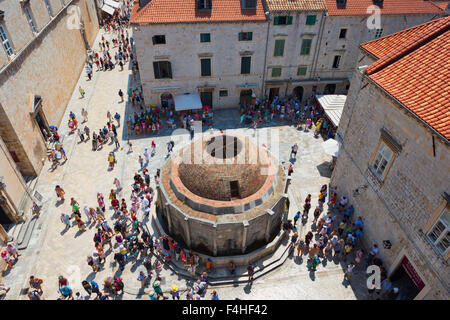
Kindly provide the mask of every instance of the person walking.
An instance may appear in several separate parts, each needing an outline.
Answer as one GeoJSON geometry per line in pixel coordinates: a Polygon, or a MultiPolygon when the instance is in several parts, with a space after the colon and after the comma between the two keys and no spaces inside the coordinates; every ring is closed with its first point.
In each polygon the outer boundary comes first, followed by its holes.
{"type": "Polygon", "coordinates": [[[80,139],[80,142],[83,142],[84,140],[84,135],[82,131],[78,128],[77,131],[77,133],[80,139]]]}
{"type": "Polygon", "coordinates": [[[87,122],[88,120],[88,112],[83,108],[82,107],[81,114],[83,118],[84,119],[82,123],[87,122]]]}
{"type": "Polygon", "coordinates": [[[65,224],[65,229],[63,230],[65,230],[70,228],[70,219],[69,215],[68,215],[65,213],[61,213],[61,214],[60,218],[61,222],[65,224]]]}
{"type": "Polygon", "coordinates": [[[35,290],[39,290],[38,291],[41,296],[43,293],[42,287],[41,286],[43,282],[43,280],[33,276],[30,276],[29,284],[31,289],[35,290]]]}
{"type": "Polygon", "coordinates": [[[83,90],[81,86],[79,86],[79,91],[82,99],[83,97],[84,99],[85,93],[85,91],[83,90]]]}
{"type": "Polygon", "coordinates": [[[121,102],[124,102],[124,98],[123,97],[124,95],[121,89],[120,88],[118,94],[121,99],[121,102]]]}
{"type": "Polygon", "coordinates": [[[109,167],[112,171],[114,169],[114,165],[116,161],[113,152],[110,152],[108,156],[109,167]]]}
{"type": "Polygon", "coordinates": [[[252,263],[249,263],[248,268],[247,266],[248,278],[248,282],[251,283],[253,282],[254,271],[254,267],[253,267],[252,263]]]}
{"type": "Polygon", "coordinates": [[[172,297],[173,300],[178,299],[176,300],[180,300],[180,291],[177,285],[173,284],[171,287],[171,289],[170,293],[172,297]]]}
{"type": "Polygon", "coordinates": [[[150,156],[148,152],[148,150],[146,147],[144,151],[145,162],[145,166],[148,166],[149,162],[150,156]]]}
{"type": "Polygon", "coordinates": [[[57,197],[62,201],[64,201],[64,197],[65,191],[58,185],[56,185],[55,190],[57,197]]]}
{"type": "Polygon", "coordinates": [[[351,263],[347,266],[345,274],[346,279],[350,282],[352,272],[355,267],[354,263],[351,263]]]}
{"type": "Polygon", "coordinates": [[[144,161],[142,157],[141,156],[140,154],[138,160],[138,161],[140,165],[140,168],[143,169],[144,165],[144,161]]]}
{"type": "Polygon", "coordinates": [[[291,152],[290,156],[292,159],[292,153],[294,156],[295,159],[296,157],[298,149],[298,146],[296,142],[291,148],[291,152]]]}
{"type": "Polygon", "coordinates": [[[137,280],[141,282],[141,287],[142,289],[146,287],[147,277],[143,271],[140,271],[139,276],[138,274],[137,280]]]}

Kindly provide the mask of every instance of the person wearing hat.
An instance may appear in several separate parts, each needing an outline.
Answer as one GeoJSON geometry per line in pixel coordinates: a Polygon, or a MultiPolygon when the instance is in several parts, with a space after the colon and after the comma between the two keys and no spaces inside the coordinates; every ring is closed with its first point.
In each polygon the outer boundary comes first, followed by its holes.
{"type": "Polygon", "coordinates": [[[13,241],[9,241],[6,248],[8,252],[14,259],[18,259],[18,255],[19,257],[20,255],[18,252],[18,248],[16,244],[13,241]]]}
{"type": "Polygon", "coordinates": [[[172,296],[173,300],[175,300],[175,298],[180,299],[179,290],[178,286],[174,284],[171,286],[171,290],[170,293],[172,296]]]}
{"type": "Polygon", "coordinates": [[[148,295],[151,301],[152,300],[159,300],[158,298],[160,297],[153,291],[151,291],[149,295],[148,295]]]}
{"type": "Polygon", "coordinates": [[[163,291],[160,285],[160,281],[159,280],[155,280],[152,286],[154,290],[154,292],[158,295],[158,301],[161,296],[163,299],[167,299],[168,298],[164,296],[163,291]]]}

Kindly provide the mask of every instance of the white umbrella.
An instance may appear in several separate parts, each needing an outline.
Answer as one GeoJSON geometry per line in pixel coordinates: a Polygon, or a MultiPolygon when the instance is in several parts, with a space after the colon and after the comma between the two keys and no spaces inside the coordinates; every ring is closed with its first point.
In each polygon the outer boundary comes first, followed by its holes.
{"type": "Polygon", "coordinates": [[[322,146],[325,152],[326,153],[332,156],[337,157],[339,152],[340,144],[339,142],[333,139],[329,139],[322,143],[322,146]]]}

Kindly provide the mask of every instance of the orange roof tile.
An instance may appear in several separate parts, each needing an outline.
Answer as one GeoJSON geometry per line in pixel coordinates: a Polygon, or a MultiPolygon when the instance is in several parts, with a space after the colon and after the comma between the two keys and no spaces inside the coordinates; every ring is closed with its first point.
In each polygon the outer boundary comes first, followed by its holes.
{"type": "MultiPolygon", "coordinates": [[[[417,13],[442,13],[442,9],[430,2],[432,1],[420,0],[384,0],[381,10],[381,14],[394,14],[417,13]]],[[[374,4],[373,0],[347,0],[347,4],[344,6],[338,6],[336,0],[325,0],[329,15],[368,15],[367,10],[368,7],[374,4]]]]}
{"type": "Polygon", "coordinates": [[[448,6],[450,1],[432,1],[432,3],[439,7],[441,10],[445,11],[447,7],[448,6]]]}
{"type": "MultiPolygon", "coordinates": [[[[450,17],[445,17],[392,35],[383,40],[383,46],[387,48],[389,39],[393,39],[393,50],[382,50],[376,51],[380,58],[365,70],[369,77],[412,112],[449,141],[450,137],[450,17]],[[406,39],[404,43],[400,41],[402,32],[406,34],[406,39]]],[[[368,47],[371,42],[361,45],[368,47]]]]}
{"type": "Polygon", "coordinates": [[[268,7],[269,11],[309,11],[326,10],[326,8],[324,0],[265,0],[268,7]]]}
{"type": "Polygon", "coordinates": [[[266,17],[264,11],[262,0],[258,0],[257,9],[241,9],[241,0],[212,0],[212,10],[196,10],[196,0],[151,0],[142,8],[139,7],[139,3],[137,0],[133,5],[131,17],[131,23],[181,23],[186,22],[190,23],[195,22],[222,22],[245,21],[265,21],[266,17]]]}
{"type": "Polygon", "coordinates": [[[377,58],[380,58],[389,54],[398,52],[399,47],[412,40],[416,40],[418,35],[422,34],[426,34],[429,30],[435,28],[435,20],[416,26],[409,28],[393,34],[389,35],[361,44],[361,48],[362,48],[377,58]]]}

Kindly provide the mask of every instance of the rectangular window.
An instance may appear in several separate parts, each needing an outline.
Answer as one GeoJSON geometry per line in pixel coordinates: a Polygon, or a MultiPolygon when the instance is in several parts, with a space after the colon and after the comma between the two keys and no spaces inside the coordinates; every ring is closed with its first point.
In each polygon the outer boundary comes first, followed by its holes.
{"type": "Polygon", "coordinates": [[[274,18],[274,25],[291,25],[292,23],[293,17],[291,16],[277,16],[275,17],[274,18]]]}
{"type": "Polygon", "coordinates": [[[257,0],[241,0],[242,2],[242,8],[245,9],[256,9],[257,7],[257,0]]]}
{"type": "Polygon", "coordinates": [[[166,40],[165,35],[156,35],[152,37],[153,45],[166,44],[166,40]]]}
{"type": "Polygon", "coordinates": [[[250,74],[251,66],[251,57],[242,57],[241,60],[241,74],[250,74]]]}
{"type": "Polygon", "coordinates": [[[284,50],[285,40],[275,40],[274,56],[283,56],[284,52],[284,50]]]}
{"type": "Polygon", "coordinates": [[[44,0],[45,5],[47,9],[48,13],[52,18],[53,15],[52,10],[48,0],[44,0]]]}
{"type": "Polygon", "coordinates": [[[282,72],[282,69],[280,68],[272,68],[272,77],[280,77],[282,72]]]}
{"type": "Polygon", "coordinates": [[[168,78],[172,78],[172,74],[171,63],[167,61],[159,61],[157,62],[153,62],[154,69],[154,73],[155,79],[161,79],[168,78]]]}
{"type": "Polygon", "coordinates": [[[36,33],[37,33],[37,29],[34,23],[33,19],[31,15],[30,9],[27,7],[25,7],[24,10],[27,17],[27,19],[33,32],[36,33]]]}
{"type": "Polygon", "coordinates": [[[383,141],[380,141],[380,143],[373,162],[372,167],[374,172],[377,176],[381,178],[382,177],[384,173],[386,168],[389,164],[393,158],[394,153],[392,149],[383,141]]]}
{"type": "Polygon", "coordinates": [[[211,42],[210,35],[210,33],[201,33],[200,36],[200,42],[204,43],[205,42],[211,42]]]}
{"type": "Polygon", "coordinates": [[[252,32],[240,32],[238,35],[239,41],[251,41],[252,39],[252,32]]]}
{"type": "Polygon", "coordinates": [[[228,96],[228,90],[221,90],[219,91],[219,95],[220,97],[224,97],[228,96]]]}
{"type": "Polygon", "coordinates": [[[435,247],[442,255],[446,254],[449,248],[450,244],[450,211],[448,205],[442,213],[440,217],[431,230],[428,234],[429,240],[433,243],[435,247]]]}
{"type": "Polygon", "coordinates": [[[376,29],[375,38],[379,38],[381,37],[383,32],[383,28],[379,29],[376,29]]]}
{"type": "Polygon", "coordinates": [[[309,55],[310,53],[312,41],[312,39],[303,39],[302,42],[301,50],[300,54],[303,55],[309,55]]]}
{"type": "Polygon", "coordinates": [[[316,15],[308,15],[306,19],[306,25],[315,25],[316,21],[316,15]]]}
{"type": "Polygon", "coordinates": [[[346,35],[347,29],[343,28],[340,30],[339,37],[339,39],[345,39],[346,37],[346,35]]]}
{"type": "Polygon", "coordinates": [[[211,76],[211,59],[207,58],[208,59],[201,59],[201,76],[211,76]]]}
{"type": "Polygon", "coordinates": [[[306,75],[307,69],[307,67],[305,66],[301,66],[303,67],[298,67],[297,74],[298,76],[302,76],[306,75]]]}
{"type": "Polygon", "coordinates": [[[336,69],[340,67],[339,66],[341,56],[337,55],[338,56],[335,56],[333,61],[332,68],[336,69]]]}
{"type": "Polygon", "coordinates": [[[12,56],[13,54],[14,53],[8,37],[4,28],[1,24],[0,26],[0,39],[6,52],[8,56],[12,56]]]}
{"type": "Polygon", "coordinates": [[[197,9],[210,10],[212,9],[212,0],[196,0],[197,2],[197,9]]]}

